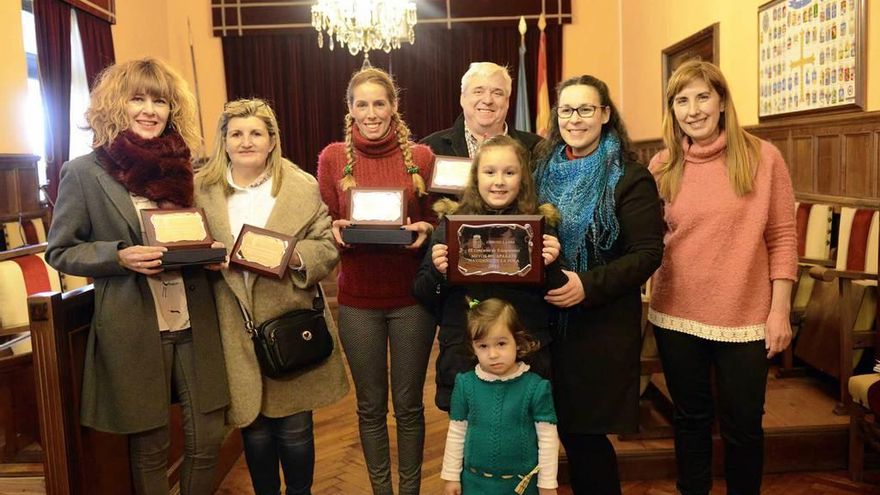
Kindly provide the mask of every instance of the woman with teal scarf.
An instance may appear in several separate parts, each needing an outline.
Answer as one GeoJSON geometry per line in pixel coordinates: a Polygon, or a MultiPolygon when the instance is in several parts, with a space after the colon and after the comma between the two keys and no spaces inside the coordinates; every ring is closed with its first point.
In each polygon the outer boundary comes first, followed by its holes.
{"type": "Polygon", "coordinates": [[[540,201],[552,203],[562,214],[559,234],[564,260],[573,271],[563,271],[569,280],[563,287],[549,291],[545,299],[560,309],[558,330],[551,346],[553,365],[553,394],[559,422],[557,427],[569,461],[574,494],[620,494],[616,455],[605,434],[633,432],[637,430],[641,334],[641,309],[640,288],[660,264],[663,252],[663,222],[657,188],[649,171],[635,160],[624,124],[609,96],[607,84],[588,74],[563,81],[557,88],[557,106],[552,112],[549,138],[538,147],[535,177],[540,201]]]}

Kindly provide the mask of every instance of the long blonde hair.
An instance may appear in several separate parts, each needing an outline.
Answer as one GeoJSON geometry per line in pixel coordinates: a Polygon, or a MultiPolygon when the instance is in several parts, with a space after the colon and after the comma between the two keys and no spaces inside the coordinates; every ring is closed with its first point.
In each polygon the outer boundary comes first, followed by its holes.
{"type": "Polygon", "coordinates": [[[665,105],[662,127],[663,140],[669,154],[665,162],[662,162],[657,171],[657,178],[660,195],[664,200],[672,202],[680,189],[684,168],[685,155],[682,142],[686,135],[682,131],[674,114],[673,103],[675,96],[694,80],[702,80],[717,92],[724,106],[723,117],[718,123],[720,129],[725,131],[727,141],[726,158],[729,180],[737,196],[743,196],[753,191],[754,175],[760,156],[760,140],[743,129],[739,124],[729,86],[720,69],[715,65],[705,61],[691,60],[678,67],[669,80],[666,92],[665,105]]]}
{"type": "Polygon", "coordinates": [[[272,108],[262,99],[242,99],[231,101],[226,104],[218,122],[211,158],[207,164],[198,171],[198,175],[203,178],[203,187],[218,184],[227,184],[227,170],[230,164],[229,156],[225,145],[229,122],[235,118],[243,118],[256,117],[262,120],[274,145],[267,158],[266,168],[273,178],[272,196],[276,197],[280,190],[282,181],[281,169],[284,165],[276,116],[272,108]]]}
{"type": "MultiPolygon", "coordinates": [[[[348,84],[346,92],[346,103],[349,107],[353,104],[354,98],[353,92],[356,87],[366,83],[372,83],[382,86],[385,90],[389,103],[396,108],[399,100],[399,91],[390,75],[381,69],[373,68],[367,68],[353,74],[348,84]]],[[[411,175],[415,192],[419,197],[427,194],[425,183],[413,158],[411,148],[412,144],[410,140],[411,132],[401,117],[399,112],[395,110],[392,116],[392,120],[395,125],[399,146],[403,155],[406,171],[411,175]]],[[[352,127],[355,121],[354,117],[349,113],[345,115],[344,136],[346,163],[340,183],[341,189],[344,191],[356,186],[356,181],[354,177],[355,161],[355,154],[352,136],[352,127]]]]}
{"type": "Polygon", "coordinates": [[[195,157],[201,145],[201,138],[196,113],[196,102],[185,80],[166,63],[154,58],[149,57],[115,64],[106,68],[100,75],[90,95],[90,104],[85,115],[89,127],[93,132],[93,149],[112,143],[120,133],[130,128],[131,122],[126,110],[126,104],[130,98],[136,94],[143,94],[155,98],[162,98],[168,100],[170,111],[165,130],[176,129],[195,157]]]}

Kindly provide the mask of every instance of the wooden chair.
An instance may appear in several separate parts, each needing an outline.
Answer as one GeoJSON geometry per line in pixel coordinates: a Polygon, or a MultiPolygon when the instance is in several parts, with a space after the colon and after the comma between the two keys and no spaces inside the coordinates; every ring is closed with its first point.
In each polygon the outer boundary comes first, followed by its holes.
{"type": "MultiPolygon", "coordinates": [[[[34,359],[37,381],[39,420],[46,460],[45,475],[46,494],[51,495],[110,493],[117,495],[132,494],[127,440],[125,436],[102,433],[80,425],[80,396],[86,344],[94,308],[94,290],[90,285],[67,293],[42,293],[29,297],[34,359]]],[[[169,421],[171,444],[168,468],[172,484],[177,483],[182,457],[182,421],[179,407],[173,405],[169,421]]],[[[217,470],[216,487],[242,453],[241,438],[237,430],[232,430],[222,446],[217,470]]]]}
{"type": "MultiPolygon", "coordinates": [[[[0,345],[0,424],[4,437],[3,449],[0,453],[0,463],[22,463],[18,456],[28,446],[40,440],[38,424],[35,413],[36,407],[32,353],[29,333],[24,333],[14,337],[0,345]]],[[[42,459],[32,459],[37,462],[42,459]]]]}
{"type": "Polygon", "coordinates": [[[849,428],[849,447],[848,468],[851,480],[859,482],[863,480],[864,468],[865,446],[869,445],[876,451],[880,451],[880,426],[877,421],[880,416],[880,374],[875,372],[851,377],[848,384],[848,390],[852,399],[849,404],[850,421],[849,428]]]}
{"type": "Polygon", "coordinates": [[[24,448],[35,442],[40,443],[38,424],[36,420],[36,405],[33,363],[27,305],[27,296],[44,290],[61,289],[59,274],[46,264],[43,255],[45,244],[20,248],[0,253],[0,343],[0,419],[0,426],[4,434],[4,443],[0,458],[1,462],[15,462],[24,448]]]}
{"type": "Polygon", "coordinates": [[[4,301],[0,306],[0,334],[13,334],[28,331],[28,320],[27,297],[31,294],[47,291],[61,291],[61,280],[58,272],[48,265],[44,258],[45,244],[18,248],[0,253],[0,301],[4,301]]]}
{"type": "MultiPolygon", "coordinates": [[[[0,253],[0,342],[0,428],[4,433],[4,442],[0,457],[0,462],[15,462],[24,448],[35,442],[40,443],[39,429],[37,421],[33,359],[31,349],[30,326],[27,301],[29,295],[47,291],[61,291],[66,285],[72,287],[84,285],[87,279],[80,277],[65,278],[45,262],[44,254],[46,243],[14,249],[0,253]]],[[[40,462],[36,453],[31,456],[34,462],[40,462]]]]}
{"type": "MultiPolygon", "coordinates": [[[[845,412],[850,401],[849,384],[854,366],[860,361],[865,348],[874,348],[876,334],[874,330],[877,313],[878,265],[878,245],[880,238],[880,211],[873,209],[862,209],[843,207],[841,211],[837,259],[834,269],[818,266],[811,268],[810,273],[816,280],[836,284],[837,294],[837,370],[831,370],[831,374],[838,377],[840,386],[840,396],[839,412],[845,412]]],[[[826,348],[826,353],[834,351],[826,348]]]]}
{"type": "MultiPolygon", "coordinates": [[[[793,334],[793,341],[797,338],[805,313],[808,304],[812,296],[815,280],[809,274],[809,270],[814,266],[833,266],[833,261],[831,257],[831,237],[833,213],[833,207],[829,205],[800,202],[795,204],[796,212],[799,262],[797,279],[792,290],[791,315],[791,322],[793,334]]],[[[777,374],[778,378],[794,375],[793,356],[793,343],[781,353],[782,362],[777,374]]]]}
{"type": "Polygon", "coordinates": [[[2,232],[7,250],[13,249],[24,246],[38,244],[46,242],[46,229],[41,217],[37,216],[32,218],[22,218],[11,221],[6,221],[2,223],[2,232]]]}

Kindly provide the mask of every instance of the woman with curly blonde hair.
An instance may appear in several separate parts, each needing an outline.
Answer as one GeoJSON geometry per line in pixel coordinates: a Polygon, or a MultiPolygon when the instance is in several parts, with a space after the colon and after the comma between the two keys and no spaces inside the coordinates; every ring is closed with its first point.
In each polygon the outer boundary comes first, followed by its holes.
{"type": "Polygon", "coordinates": [[[398,91],[390,76],[382,70],[371,68],[356,72],[349,81],[346,94],[345,141],[328,145],[319,156],[318,176],[321,193],[333,219],[333,235],[342,249],[339,279],[339,333],[351,371],[357,395],[360,436],[374,494],[392,494],[388,433],[386,421],[388,390],[387,350],[390,344],[391,391],[397,425],[400,481],[399,494],[419,494],[424,433],[423,387],[435,326],[433,316],[416,303],[410,290],[421,258],[420,249],[433,229],[433,217],[425,188],[425,179],[431,176],[434,156],[428,147],[411,143],[409,130],[398,112],[398,91]],[[349,203],[347,190],[355,185],[360,186],[404,189],[410,223],[403,227],[418,234],[415,242],[406,248],[371,245],[345,246],[340,231],[348,226],[349,203]]]}
{"type": "Polygon", "coordinates": [[[184,458],[181,468],[180,493],[194,495],[212,493],[218,453],[225,433],[224,413],[229,397],[214,300],[204,268],[190,265],[179,270],[163,270],[164,247],[146,246],[140,210],[156,208],[169,209],[193,206],[193,173],[190,154],[199,146],[194,100],[184,80],[166,64],[151,57],[112,65],[102,73],[93,91],[86,119],[94,133],[93,152],[63,165],[58,198],[48,239],[46,260],[61,272],[94,278],[95,307],[85,355],[81,404],[81,423],[99,431],[128,435],[133,485],[137,494],[168,494],[167,468],[169,443],[168,420],[172,390],[182,405],[184,431],[184,458]]]}

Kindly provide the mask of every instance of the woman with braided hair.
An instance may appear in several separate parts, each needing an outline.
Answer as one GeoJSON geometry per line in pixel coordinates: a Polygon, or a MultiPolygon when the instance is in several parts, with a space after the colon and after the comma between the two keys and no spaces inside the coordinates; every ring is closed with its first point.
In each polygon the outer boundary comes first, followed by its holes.
{"type": "Polygon", "coordinates": [[[333,220],[333,234],[342,251],[338,281],[339,333],[356,389],[360,437],[374,494],[392,495],[391,473],[387,421],[388,383],[387,354],[390,346],[390,374],[392,401],[397,422],[399,495],[419,494],[424,434],[423,388],[435,327],[434,317],[418,304],[411,294],[411,286],[421,259],[421,247],[432,232],[434,220],[423,179],[431,176],[434,156],[428,147],[411,143],[409,130],[398,112],[398,90],[390,76],[380,69],[370,68],[355,73],[349,81],[346,97],[349,112],[345,118],[345,141],[329,144],[319,156],[318,177],[321,194],[333,220]],[[403,227],[419,234],[414,243],[405,247],[370,245],[347,246],[342,240],[340,231],[348,226],[348,189],[355,186],[404,188],[409,223],[403,227]]]}

